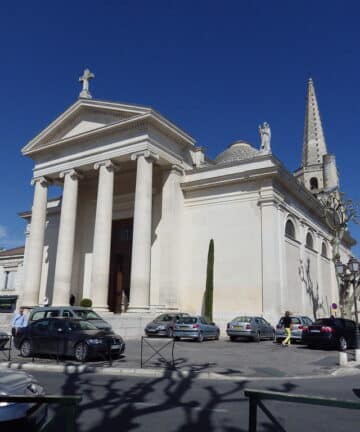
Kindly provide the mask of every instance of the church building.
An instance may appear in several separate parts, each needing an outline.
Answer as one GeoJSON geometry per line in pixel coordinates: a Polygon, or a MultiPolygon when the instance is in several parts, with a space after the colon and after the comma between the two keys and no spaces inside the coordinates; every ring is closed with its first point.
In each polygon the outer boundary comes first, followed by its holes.
{"type": "MultiPolygon", "coordinates": [[[[207,268],[207,258],[210,240],[214,239],[214,320],[222,326],[237,314],[260,314],[274,324],[286,309],[313,317],[329,315],[331,304],[339,300],[333,260],[332,242],[333,235],[324,218],[324,209],[317,195],[340,188],[335,157],[328,153],[312,79],[308,82],[302,162],[300,168],[293,174],[272,154],[270,126],[265,122],[260,128],[261,144],[259,149],[244,141],[235,141],[212,161],[190,135],[152,108],[93,99],[89,91],[89,81],[94,75],[87,69],[81,79],[84,87],[77,101],[25,146],[21,153],[34,161],[33,178],[34,195],[32,211],[21,214],[28,223],[24,260],[24,268],[19,303],[29,308],[41,303],[46,296],[51,305],[67,305],[72,295],[76,305],[83,298],[91,298],[94,309],[107,315],[148,317],[162,311],[179,311],[202,314],[207,268]],[[62,197],[48,200],[48,190],[53,185],[62,186],[62,197]]],[[[341,245],[342,260],[347,262],[354,240],[347,233],[341,245]]]]}

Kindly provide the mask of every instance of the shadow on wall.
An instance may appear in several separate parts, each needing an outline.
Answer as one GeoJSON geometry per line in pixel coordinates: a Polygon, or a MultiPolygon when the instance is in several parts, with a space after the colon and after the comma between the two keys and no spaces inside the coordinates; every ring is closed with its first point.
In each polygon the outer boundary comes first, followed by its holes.
{"type": "Polygon", "coordinates": [[[314,283],[311,278],[310,267],[310,260],[308,257],[305,264],[302,259],[299,259],[299,270],[298,268],[301,284],[304,286],[306,294],[309,296],[311,303],[313,311],[313,317],[316,321],[319,310],[325,311],[324,305],[323,301],[320,301],[319,290],[319,286],[317,282],[315,288],[314,283]]]}

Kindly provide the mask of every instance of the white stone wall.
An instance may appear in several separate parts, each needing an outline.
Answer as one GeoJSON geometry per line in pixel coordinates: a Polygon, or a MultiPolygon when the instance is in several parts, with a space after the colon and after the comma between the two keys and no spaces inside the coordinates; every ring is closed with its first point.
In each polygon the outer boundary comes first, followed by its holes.
{"type": "MultiPolygon", "coordinates": [[[[23,259],[14,259],[10,258],[8,259],[2,259],[0,265],[0,296],[11,296],[15,295],[18,296],[16,307],[17,309],[21,304],[23,293],[22,287],[23,273],[23,259]],[[5,279],[5,271],[9,271],[8,283],[7,284],[8,289],[4,289],[5,279]]],[[[10,329],[10,324],[14,313],[0,313],[0,331],[8,332],[10,329]]]]}
{"type": "Polygon", "coordinates": [[[254,185],[231,185],[224,187],[218,187],[207,190],[186,193],[185,198],[184,220],[181,236],[182,257],[179,262],[181,287],[181,310],[193,313],[201,313],[206,282],[207,257],[210,239],[214,239],[214,319],[220,323],[224,323],[240,313],[262,313],[261,266],[261,228],[260,213],[257,201],[258,197],[254,185]]]}

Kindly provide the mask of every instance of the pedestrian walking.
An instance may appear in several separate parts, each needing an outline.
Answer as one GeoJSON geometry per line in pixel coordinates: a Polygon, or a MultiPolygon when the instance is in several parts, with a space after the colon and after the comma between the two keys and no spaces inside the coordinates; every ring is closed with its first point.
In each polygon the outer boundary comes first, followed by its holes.
{"type": "Polygon", "coordinates": [[[291,313],[288,311],[286,311],[285,314],[283,321],[286,337],[282,343],[282,345],[283,347],[288,346],[290,346],[291,342],[291,313]]]}
{"type": "Polygon", "coordinates": [[[12,321],[12,336],[15,336],[18,330],[18,328],[25,327],[27,326],[27,320],[24,314],[24,308],[20,306],[19,311],[14,317],[12,321]]]}

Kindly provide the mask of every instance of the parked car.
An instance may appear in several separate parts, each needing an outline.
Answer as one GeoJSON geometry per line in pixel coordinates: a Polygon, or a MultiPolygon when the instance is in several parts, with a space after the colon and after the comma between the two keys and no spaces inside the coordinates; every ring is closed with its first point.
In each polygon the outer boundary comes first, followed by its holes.
{"type": "Polygon", "coordinates": [[[11,337],[7,334],[3,332],[0,332],[0,350],[5,348],[10,338],[11,337]]]}
{"type": "Polygon", "coordinates": [[[214,323],[208,322],[206,318],[202,316],[183,316],[175,322],[173,335],[176,340],[180,340],[180,338],[189,338],[197,340],[199,343],[206,339],[213,339],[218,340],[220,336],[220,330],[218,326],[214,323]]]}
{"type": "MultiPolygon", "coordinates": [[[[48,406],[42,403],[21,403],[5,402],[0,400],[0,431],[38,431],[44,424],[47,420],[48,406]]],[[[0,397],[8,395],[15,396],[44,396],[44,389],[34,377],[22,371],[6,369],[0,369],[0,397]]]]}
{"type": "Polygon", "coordinates": [[[51,306],[47,307],[39,307],[32,309],[28,321],[29,323],[43,318],[56,317],[67,317],[78,318],[89,321],[92,324],[99,329],[106,330],[111,330],[111,325],[107,322],[94,311],[91,309],[83,307],[71,306],[66,306],[60,307],[51,306]]]}
{"type": "Polygon", "coordinates": [[[85,361],[90,358],[99,357],[108,357],[111,351],[111,356],[114,357],[121,355],[125,349],[125,343],[121,337],[113,332],[96,328],[91,322],[80,319],[68,318],[45,318],[31,322],[27,327],[19,329],[14,339],[14,345],[20,352],[23,357],[28,357],[34,354],[43,354],[76,357],[74,358],[79,361],[85,361]]]}
{"type": "Polygon", "coordinates": [[[146,325],[145,330],[145,334],[150,337],[155,335],[160,336],[173,337],[174,324],[178,319],[189,315],[186,313],[165,313],[167,314],[162,314],[157,317],[152,321],[146,325]]]}
{"type": "Polygon", "coordinates": [[[323,318],[317,320],[305,330],[304,329],[302,342],[310,347],[321,347],[325,346],[345,350],[355,346],[356,338],[356,323],[351,320],[340,318],[335,318],[332,317],[328,318],[323,318]]]}
{"type": "MultiPolygon", "coordinates": [[[[291,341],[301,342],[303,330],[314,322],[309,317],[301,315],[291,315],[291,326],[292,324],[291,333],[291,341]]],[[[275,336],[276,342],[280,342],[286,338],[285,330],[283,325],[284,317],[282,317],[276,327],[275,336]]]]}
{"type": "Polygon", "coordinates": [[[232,342],[239,337],[250,339],[258,342],[262,339],[274,339],[275,335],[275,330],[273,326],[263,318],[259,316],[238,316],[228,323],[226,332],[232,342]]]}

